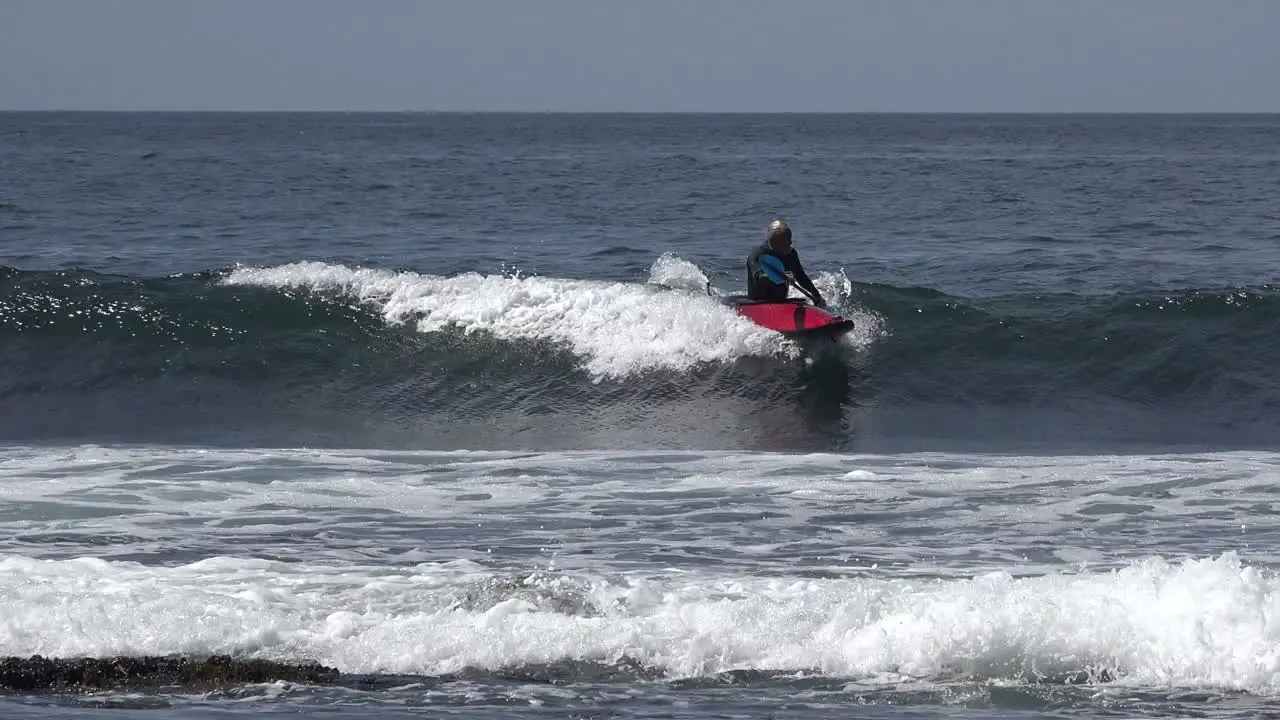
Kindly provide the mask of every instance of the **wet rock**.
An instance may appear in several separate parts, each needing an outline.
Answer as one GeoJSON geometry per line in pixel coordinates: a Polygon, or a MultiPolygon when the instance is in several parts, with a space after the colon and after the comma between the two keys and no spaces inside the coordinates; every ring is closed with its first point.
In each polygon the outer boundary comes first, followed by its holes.
{"type": "Polygon", "coordinates": [[[0,659],[0,694],[117,690],[175,689],[185,691],[203,691],[237,685],[282,681],[306,684],[333,684],[340,679],[339,671],[311,662],[286,663],[253,659],[237,659],[224,655],[206,657],[162,656],[95,658],[48,658],[37,655],[27,658],[11,657],[0,659]]]}

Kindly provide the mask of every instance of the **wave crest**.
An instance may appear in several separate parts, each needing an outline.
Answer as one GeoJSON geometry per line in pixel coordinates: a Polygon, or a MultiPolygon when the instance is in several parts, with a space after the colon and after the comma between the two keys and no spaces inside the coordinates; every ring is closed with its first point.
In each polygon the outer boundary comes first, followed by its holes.
{"type": "MultiPolygon", "coordinates": [[[[238,268],[222,281],[227,284],[299,289],[336,295],[372,305],[389,324],[411,324],[424,334],[457,327],[467,333],[483,331],[501,339],[549,341],[568,348],[585,359],[585,368],[597,379],[619,378],[654,369],[686,371],[702,363],[723,362],[742,357],[797,357],[799,348],[777,334],[753,324],[705,292],[706,279],[695,267],[667,254],[655,262],[648,284],[536,277],[508,277],[471,274],[447,277],[306,262],[267,268],[238,268]]],[[[869,327],[861,342],[868,343],[875,329],[869,327]]]]}

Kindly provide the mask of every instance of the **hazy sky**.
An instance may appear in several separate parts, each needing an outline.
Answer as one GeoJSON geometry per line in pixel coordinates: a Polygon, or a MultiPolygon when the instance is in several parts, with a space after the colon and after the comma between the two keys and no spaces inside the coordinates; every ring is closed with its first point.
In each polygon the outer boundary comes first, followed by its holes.
{"type": "Polygon", "coordinates": [[[0,0],[0,109],[130,109],[759,111],[1280,111],[1280,0],[0,0]]]}

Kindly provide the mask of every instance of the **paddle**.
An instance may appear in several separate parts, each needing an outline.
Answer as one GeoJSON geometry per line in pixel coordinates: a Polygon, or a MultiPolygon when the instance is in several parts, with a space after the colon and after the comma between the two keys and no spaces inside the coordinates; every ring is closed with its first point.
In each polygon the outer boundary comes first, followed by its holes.
{"type": "Polygon", "coordinates": [[[805,289],[796,283],[790,273],[787,272],[781,259],[774,255],[760,255],[760,263],[767,276],[776,283],[786,283],[800,291],[816,305],[820,305],[817,299],[805,289]]]}

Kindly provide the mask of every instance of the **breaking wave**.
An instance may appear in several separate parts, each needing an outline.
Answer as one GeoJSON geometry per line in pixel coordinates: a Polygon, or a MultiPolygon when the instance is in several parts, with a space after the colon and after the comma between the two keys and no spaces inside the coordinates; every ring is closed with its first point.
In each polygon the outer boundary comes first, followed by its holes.
{"type": "Polygon", "coordinates": [[[235,435],[239,443],[268,426],[319,443],[379,437],[447,445],[467,441],[477,447],[584,442],[584,433],[626,444],[628,435],[646,444],[660,434],[673,444],[841,446],[876,412],[876,427],[920,438],[997,421],[996,433],[1026,430],[1030,417],[1052,417],[1047,434],[1088,421],[1134,428],[1170,428],[1180,441],[1216,437],[1256,443],[1280,416],[1280,382],[1272,364],[1280,344],[1273,331],[1280,293],[1272,287],[1210,289],[1146,296],[1013,295],[990,298],[959,298],[925,288],[854,284],[839,275],[823,274],[818,284],[840,311],[858,323],[832,357],[813,353],[736,315],[711,295],[720,293],[695,266],[671,255],[656,260],[647,279],[633,282],[468,274],[453,277],[310,262],[167,277],[133,278],[89,273],[0,270],[0,408],[6,411],[0,434],[15,439],[129,435],[143,440],[185,429],[186,438],[235,435]]]}

